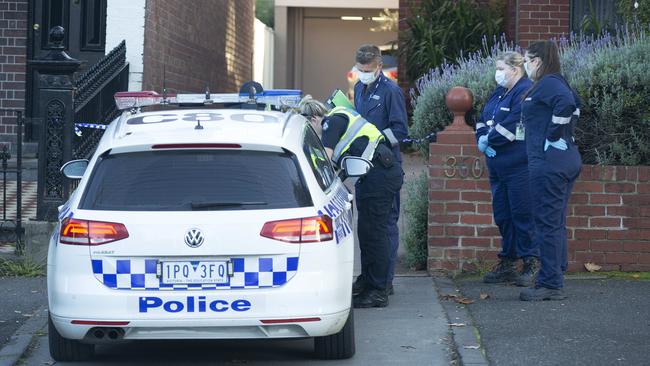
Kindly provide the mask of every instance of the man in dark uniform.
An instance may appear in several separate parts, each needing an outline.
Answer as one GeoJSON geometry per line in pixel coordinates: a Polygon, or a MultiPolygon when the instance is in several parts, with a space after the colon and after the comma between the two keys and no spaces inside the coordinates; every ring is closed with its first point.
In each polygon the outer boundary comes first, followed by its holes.
{"type": "MultiPolygon", "coordinates": [[[[367,44],[360,47],[356,53],[356,68],[359,79],[354,88],[354,102],[356,111],[368,121],[375,125],[385,136],[391,147],[401,171],[401,158],[399,142],[408,136],[407,116],[404,96],[400,87],[394,82],[385,76],[382,71],[382,59],[381,52],[377,46],[367,44]]],[[[389,294],[393,293],[392,283],[399,242],[399,233],[397,223],[399,218],[400,200],[400,191],[395,194],[390,214],[388,218],[389,235],[391,243],[391,253],[389,273],[389,294]]],[[[354,291],[359,292],[363,290],[364,286],[361,278],[355,282],[354,291]]],[[[357,197],[361,196],[357,192],[357,197]]]]}
{"type": "Polygon", "coordinates": [[[336,166],[348,155],[362,157],[371,161],[373,166],[367,174],[359,179],[356,189],[358,217],[357,229],[361,256],[361,278],[364,284],[364,290],[353,296],[353,307],[384,307],[388,305],[388,292],[391,245],[389,237],[388,217],[396,194],[401,187],[403,180],[403,173],[383,135],[375,126],[364,119],[354,110],[341,107],[336,107],[328,112],[322,103],[307,97],[300,104],[300,112],[311,121],[317,133],[321,134],[321,138],[326,151],[336,166]]]}

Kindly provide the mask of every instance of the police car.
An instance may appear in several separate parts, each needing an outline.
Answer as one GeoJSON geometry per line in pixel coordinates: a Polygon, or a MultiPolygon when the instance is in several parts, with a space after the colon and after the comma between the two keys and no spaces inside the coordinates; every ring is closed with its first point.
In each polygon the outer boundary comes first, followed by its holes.
{"type": "MultiPolygon", "coordinates": [[[[151,92],[116,93],[117,106],[126,111],[108,126],[91,159],[70,161],[60,169],[69,178],[81,180],[68,201],[60,208],[58,225],[51,236],[48,258],[49,342],[51,356],[58,361],[87,359],[93,356],[95,344],[148,339],[233,339],[314,337],[315,354],[322,359],[350,358],[355,351],[351,290],[353,273],[353,227],[351,202],[353,197],[334,170],[317,136],[304,116],[291,112],[260,110],[260,106],[294,105],[301,97],[297,91],[266,91],[247,97],[236,94],[161,95],[151,92]],[[140,107],[151,105],[228,105],[237,101],[237,108],[190,109],[180,108],[141,112],[140,107]]],[[[361,176],[369,169],[370,163],[360,158],[348,158],[342,165],[348,176],[361,176]]]]}

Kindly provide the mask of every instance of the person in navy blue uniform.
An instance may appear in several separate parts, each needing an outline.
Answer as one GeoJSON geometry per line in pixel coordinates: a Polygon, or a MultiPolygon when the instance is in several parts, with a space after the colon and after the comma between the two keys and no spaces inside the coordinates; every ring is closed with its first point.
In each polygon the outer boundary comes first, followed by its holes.
{"type": "MultiPolygon", "coordinates": [[[[400,169],[402,161],[399,142],[408,137],[407,115],[404,95],[400,87],[394,82],[385,76],[382,71],[382,59],[381,52],[377,46],[368,44],[359,47],[356,53],[356,68],[359,79],[354,88],[354,103],[356,111],[368,121],[376,126],[386,137],[390,143],[400,169]]],[[[389,217],[389,235],[391,243],[391,254],[390,261],[388,293],[393,294],[392,286],[399,243],[399,232],[397,224],[399,218],[400,204],[400,192],[398,191],[395,196],[389,217]]],[[[364,285],[361,277],[355,283],[354,292],[358,293],[363,290],[364,285]]]]}
{"type": "Polygon", "coordinates": [[[539,250],[532,240],[533,228],[530,203],[530,194],[528,164],[521,113],[521,103],[532,82],[526,77],[521,54],[514,52],[506,52],[497,56],[495,78],[498,86],[486,102],[476,126],[476,135],[480,151],[485,152],[493,200],[493,215],[502,237],[502,250],[498,253],[499,263],[482,279],[486,283],[514,282],[520,286],[531,286],[536,275],[539,250]],[[518,274],[515,264],[519,258],[523,258],[523,270],[518,274]]]}
{"type": "Polygon", "coordinates": [[[524,301],[561,300],[566,298],[563,288],[563,273],[567,268],[567,252],[566,209],[573,185],[581,170],[581,157],[574,139],[574,131],[580,112],[580,99],[560,73],[561,69],[557,44],[551,41],[541,41],[530,44],[525,55],[525,67],[527,73],[534,83],[522,102],[522,117],[524,125],[530,178],[533,217],[535,230],[535,241],[539,244],[541,266],[534,286],[520,292],[520,299],[524,301]]]}
{"type": "Polygon", "coordinates": [[[401,167],[397,162],[386,138],[375,126],[366,121],[354,110],[342,107],[336,107],[329,111],[323,104],[306,96],[299,104],[300,113],[310,120],[315,130],[320,136],[327,153],[337,167],[343,158],[348,155],[364,157],[371,161],[373,166],[366,175],[359,179],[356,190],[357,206],[357,226],[361,259],[361,277],[364,284],[364,290],[353,295],[353,306],[362,308],[373,307],[384,307],[388,305],[388,291],[391,244],[388,234],[388,218],[395,194],[399,191],[403,182],[403,173],[401,167]]]}

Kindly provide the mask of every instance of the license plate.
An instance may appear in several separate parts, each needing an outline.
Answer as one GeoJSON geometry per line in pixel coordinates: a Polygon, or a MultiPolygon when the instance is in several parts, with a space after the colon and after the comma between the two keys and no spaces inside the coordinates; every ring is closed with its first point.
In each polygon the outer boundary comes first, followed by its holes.
{"type": "Polygon", "coordinates": [[[165,284],[225,284],[229,283],[229,266],[227,261],[166,261],[161,263],[162,271],[162,282],[165,284]]]}

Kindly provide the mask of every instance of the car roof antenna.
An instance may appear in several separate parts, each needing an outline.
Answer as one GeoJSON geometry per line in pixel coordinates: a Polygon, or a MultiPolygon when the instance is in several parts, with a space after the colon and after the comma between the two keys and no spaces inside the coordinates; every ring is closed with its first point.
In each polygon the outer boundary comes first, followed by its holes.
{"type": "Polygon", "coordinates": [[[163,76],[162,95],[162,103],[160,104],[167,104],[167,98],[166,79],[166,65],[167,64],[163,63],[163,76]]]}
{"type": "Polygon", "coordinates": [[[211,98],[211,96],[208,83],[206,83],[205,88],[205,99],[204,104],[206,105],[215,103],[214,102],[211,98]]]}

